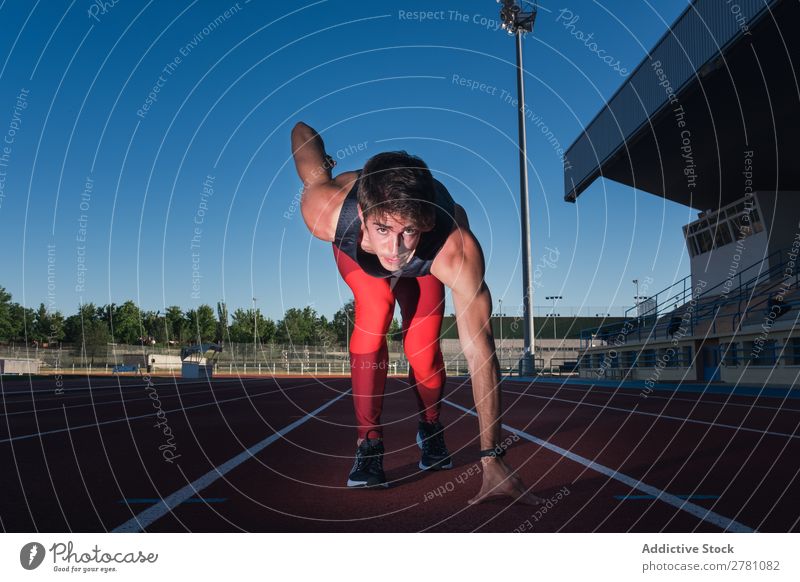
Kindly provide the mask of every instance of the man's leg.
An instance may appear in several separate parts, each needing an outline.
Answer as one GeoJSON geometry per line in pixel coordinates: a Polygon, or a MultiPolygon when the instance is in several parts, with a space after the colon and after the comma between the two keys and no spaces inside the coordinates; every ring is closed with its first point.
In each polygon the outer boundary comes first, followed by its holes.
{"type": "Polygon", "coordinates": [[[409,383],[414,387],[420,411],[420,420],[433,423],[439,421],[442,393],[446,378],[439,338],[444,312],[444,288],[441,282],[431,275],[413,279],[402,279],[395,288],[395,294],[401,309],[403,324],[404,350],[410,366],[409,375],[409,383]]]}
{"type": "Polygon", "coordinates": [[[394,296],[386,280],[367,275],[351,258],[334,247],[334,253],[341,276],[353,292],[355,301],[355,323],[350,342],[351,373],[354,403],[359,442],[366,438],[374,439],[383,437],[380,419],[388,367],[388,349],[386,341],[386,333],[390,324],[394,308],[394,296]]]}
{"type": "Polygon", "coordinates": [[[420,412],[420,421],[418,426],[417,441],[421,449],[420,470],[452,468],[452,461],[444,439],[444,429],[439,420],[439,416],[443,389],[446,379],[439,339],[444,310],[444,287],[433,275],[410,280],[394,289],[403,314],[404,349],[410,364],[409,380],[415,391],[420,412]]]}

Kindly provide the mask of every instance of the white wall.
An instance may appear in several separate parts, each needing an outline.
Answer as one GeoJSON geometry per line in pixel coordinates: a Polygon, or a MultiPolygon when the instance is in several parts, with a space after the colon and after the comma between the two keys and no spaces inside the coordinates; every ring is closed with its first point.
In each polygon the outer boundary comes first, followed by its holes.
{"type": "MultiPolygon", "coordinates": [[[[737,238],[729,244],[691,258],[691,270],[693,286],[700,280],[707,281],[706,290],[726,281],[734,272],[733,280],[727,285],[722,285],[708,294],[713,295],[723,294],[726,290],[733,291],[739,285],[738,274],[758,261],[764,259],[768,256],[767,248],[768,238],[766,229],[760,232],[745,238],[739,243],[737,238]]],[[[758,275],[758,269],[752,269],[743,276],[743,282],[758,275]]]]}

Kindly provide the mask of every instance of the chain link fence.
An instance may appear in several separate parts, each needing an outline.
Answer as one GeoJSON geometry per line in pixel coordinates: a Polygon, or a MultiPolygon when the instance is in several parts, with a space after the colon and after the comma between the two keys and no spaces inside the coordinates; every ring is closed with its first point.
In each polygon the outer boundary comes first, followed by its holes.
{"type": "MultiPolygon", "coordinates": [[[[84,374],[111,374],[118,365],[138,366],[140,372],[161,373],[181,375],[180,347],[110,344],[102,347],[86,348],[66,344],[44,347],[12,344],[0,347],[0,359],[34,360],[39,363],[39,373],[84,374]]],[[[325,344],[318,345],[266,344],[225,344],[215,363],[215,375],[326,375],[349,376],[349,355],[345,346],[325,344]]],[[[390,375],[408,375],[409,366],[401,342],[391,341],[389,345],[388,371],[390,375]]],[[[443,349],[446,371],[449,376],[459,376],[468,374],[467,362],[460,350],[443,349]]],[[[499,361],[502,374],[515,374],[522,350],[505,348],[499,361]]],[[[542,367],[542,360],[537,357],[537,367],[542,367]]]]}

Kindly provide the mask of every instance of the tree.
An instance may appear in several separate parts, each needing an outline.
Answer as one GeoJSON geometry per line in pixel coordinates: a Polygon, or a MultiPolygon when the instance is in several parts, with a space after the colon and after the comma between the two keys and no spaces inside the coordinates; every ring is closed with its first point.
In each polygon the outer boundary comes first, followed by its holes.
{"type": "Polygon", "coordinates": [[[11,303],[9,307],[9,311],[11,327],[9,340],[14,341],[21,341],[25,342],[32,341],[32,336],[34,328],[35,312],[33,309],[24,307],[17,303],[11,303]]]}
{"type": "Polygon", "coordinates": [[[355,314],[355,307],[354,300],[350,300],[339,310],[335,313],[331,322],[331,327],[336,335],[337,341],[343,344],[348,341],[348,335],[351,335],[354,328],[355,314]]]}
{"type": "Polygon", "coordinates": [[[95,356],[106,354],[107,347],[111,339],[108,323],[107,308],[103,307],[98,308],[92,303],[79,305],[77,314],[67,317],[64,323],[65,340],[74,343],[84,359],[90,358],[90,365],[94,365],[95,356]]]}
{"type": "Polygon", "coordinates": [[[188,337],[195,343],[202,343],[214,341],[216,337],[217,326],[214,311],[209,305],[203,304],[196,309],[192,309],[187,312],[188,330],[188,337]]]}
{"type": "Polygon", "coordinates": [[[217,340],[223,341],[228,338],[229,334],[228,332],[229,320],[227,305],[223,302],[217,302],[217,313],[216,336],[217,340]]]}
{"type": "Polygon", "coordinates": [[[45,304],[41,302],[39,307],[35,312],[35,314],[32,328],[29,332],[29,337],[40,344],[45,342],[49,331],[49,319],[45,304]]]}
{"type": "Polygon", "coordinates": [[[79,310],[85,320],[90,319],[92,320],[97,319],[104,322],[110,331],[113,327],[114,313],[118,306],[114,303],[101,306],[95,306],[90,303],[86,304],[84,308],[80,308],[79,310]],[[94,313],[90,314],[89,306],[92,306],[94,313]]]}
{"type": "Polygon", "coordinates": [[[64,327],[65,321],[64,317],[60,311],[56,311],[49,314],[50,320],[50,331],[47,338],[47,342],[61,342],[64,338],[64,327]]]}
{"type": "Polygon", "coordinates": [[[95,357],[101,354],[106,355],[107,346],[111,339],[109,330],[105,322],[98,319],[85,321],[81,339],[81,347],[84,357],[90,358],[90,364],[93,368],[95,357]]]}
{"type": "Polygon", "coordinates": [[[166,309],[165,314],[167,337],[167,341],[171,340],[176,341],[182,344],[184,339],[187,335],[187,321],[180,307],[176,306],[171,306],[166,309]]]}
{"type": "Polygon", "coordinates": [[[253,314],[253,310],[246,310],[238,307],[233,313],[232,318],[232,322],[229,328],[230,341],[237,343],[245,343],[252,342],[254,333],[253,326],[254,319],[253,314]]]}
{"type": "Polygon", "coordinates": [[[0,341],[8,341],[12,338],[15,326],[13,325],[11,317],[11,300],[12,296],[0,285],[0,341]]]}
{"type": "Polygon", "coordinates": [[[82,343],[83,331],[84,326],[90,322],[97,320],[102,321],[105,325],[105,321],[100,319],[97,308],[91,303],[80,305],[77,313],[66,318],[65,324],[65,341],[79,345],[82,343]]]}
{"type": "Polygon", "coordinates": [[[114,308],[114,305],[109,306],[109,311],[113,312],[112,325],[113,336],[118,343],[131,344],[138,343],[138,339],[143,335],[143,329],[141,312],[137,305],[132,301],[128,300],[118,307],[114,308]]]}
{"type": "Polygon", "coordinates": [[[391,341],[402,341],[402,329],[397,319],[393,318],[387,333],[387,339],[391,341]]]}
{"type": "Polygon", "coordinates": [[[279,323],[276,335],[279,341],[285,343],[290,343],[295,345],[307,343],[313,343],[315,340],[315,329],[317,322],[317,315],[315,310],[309,306],[302,309],[290,308],[285,312],[284,317],[279,323]]]}
{"type": "Polygon", "coordinates": [[[268,343],[274,341],[276,333],[276,323],[270,319],[264,317],[260,310],[256,310],[255,318],[253,309],[246,309],[237,308],[232,315],[232,322],[229,328],[230,337],[230,341],[237,343],[253,343],[254,333],[253,321],[257,319],[257,326],[258,338],[260,343],[268,343]]]}
{"type": "Polygon", "coordinates": [[[165,318],[160,315],[160,311],[146,311],[141,313],[141,320],[145,339],[149,338],[153,340],[157,343],[164,343],[166,340],[166,331],[165,318]]]}
{"type": "Polygon", "coordinates": [[[61,340],[64,336],[64,319],[60,312],[56,311],[50,314],[43,302],[41,303],[35,314],[30,338],[40,343],[48,343],[61,340]]]}
{"type": "Polygon", "coordinates": [[[277,330],[276,323],[271,319],[265,317],[264,319],[259,310],[258,317],[258,332],[260,343],[270,343],[275,341],[277,330]]]}
{"type": "Polygon", "coordinates": [[[322,346],[326,352],[337,343],[337,337],[332,325],[323,315],[316,320],[314,332],[316,345],[322,346]]]}

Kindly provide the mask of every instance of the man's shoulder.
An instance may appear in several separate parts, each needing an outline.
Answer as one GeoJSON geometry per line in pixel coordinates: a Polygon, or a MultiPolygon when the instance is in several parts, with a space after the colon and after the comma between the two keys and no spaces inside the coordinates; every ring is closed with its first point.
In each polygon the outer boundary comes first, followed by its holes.
{"type": "Polygon", "coordinates": [[[335,184],[340,188],[345,187],[349,190],[355,183],[357,179],[360,174],[360,171],[346,171],[348,172],[343,172],[334,177],[332,181],[335,184]]]}
{"type": "Polygon", "coordinates": [[[354,185],[358,176],[358,172],[343,172],[328,182],[312,186],[304,191],[302,199],[302,211],[305,222],[312,233],[316,237],[329,242],[333,240],[340,211],[344,200],[354,185]]]}
{"type": "Polygon", "coordinates": [[[346,196],[355,184],[359,174],[358,172],[348,171],[340,174],[326,182],[312,186],[306,189],[306,194],[312,197],[319,197],[328,198],[338,196],[346,196]]]}
{"type": "Polygon", "coordinates": [[[481,250],[477,240],[468,227],[456,226],[449,235],[442,248],[435,258],[430,272],[446,285],[452,288],[461,273],[471,272],[477,269],[483,271],[483,260],[481,250]]]}

